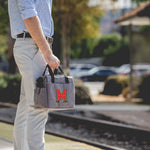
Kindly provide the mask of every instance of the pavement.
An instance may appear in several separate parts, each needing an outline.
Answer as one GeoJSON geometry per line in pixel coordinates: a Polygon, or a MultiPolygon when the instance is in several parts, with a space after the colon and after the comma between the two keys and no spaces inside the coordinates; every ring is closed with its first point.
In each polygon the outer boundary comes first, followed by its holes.
{"type": "Polygon", "coordinates": [[[84,85],[88,87],[90,92],[90,95],[97,95],[98,93],[103,91],[104,87],[104,82],[84,82],[84,85]]]}
{"type": "Polygon", "coordinates": [[[0,149],[3,150],[13,150],[12,143],[12,142],[2,138],[0,138],[0,149]]]}
{"type": "Polygon", "coordinates": [[[95,112],[97,115],[103,115],[107,117],[112,118],[114,120],[118,120],[119,122],[123,122],[127,124],[132,125],[143,128],[146,128],[150,130],[150,105],[143,105],[131,103],[113,103],[110,102],[106,103],[102,103],[91,105],[79,105],[77,106],[77,110],[82,111],[80,110],[89,111],[95,112]]]}
{"type": "Polygon", "coordinates": [[[122,95],[116,96],[112,96],[100,94],[98,94],[102,92],[104,88],[104,84],[106,83],[102,82],[84,82],[84,85],[88,87],[89,91],[89,93],[91,97],[93,103],[106,102],[125,102],[126,100],[122,95]]]}

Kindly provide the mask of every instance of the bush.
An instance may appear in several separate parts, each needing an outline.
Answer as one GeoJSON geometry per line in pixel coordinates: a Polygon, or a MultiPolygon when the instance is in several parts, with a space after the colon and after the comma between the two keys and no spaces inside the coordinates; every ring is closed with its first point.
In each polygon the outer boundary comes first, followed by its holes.
{"type": "Polygon", "coordinates": [[[20,90],[20,86],[21,76],[18,74],[13,75],[11,74],[0,73],[0,100],[3,102],[8,102],[17,104],[19,100],[20,90]]]}
{"type": "Polygon", "coordinates": [[[116,95],[116,96],[120,95],[123,91],[125,89],[128,87],[129,87],[129,77],[127,76],[117,75],[113,75],[115,76],[110,76],[106,79],[103,92],[102,93],[102,94],[109,95],[116,95]]]}
{"type": "MultiPolygon", "coordinates": [[[[133,76],[132,85],[132,98],[138,98],[139,90],[139,86],[141,83],[141,78],[133,76]]],[[[130,96],[130,85],[127,86],[127,87],[123,89],[122,94],[124,97],[128,99],[130,96]]]]}
{"type": "Polygon", "coordinates": [[[142,81],[140,86],[139,87],[139,92],[138,97],[143,99],[143,103],[150,104],[150,75],[145,77],[144,77],[142,81]]]}
{"type": "MultiPolygon", "coordinates": [[[[0,73],[0,101],[5,102],[13,103],[17,104],[19,102],[20,88],[21,82],[21,78],[20,74],[16,74],[14,75],[8,74],[1,72],[0,73]]],[[[76,104],[92,104],[92,101],[89,94],[89,89],[86,87],[84,85],[82,81],[78,79],[76,79],[74,80],[75,84],[75,92],[76,104]]]]}
{"type": "Polygon", "coordinates": [[[75,94],[76,104],[93,104],[93,103],[89,94],[89,89],[85,86],[84,85],[82,81],[83,80],[76,79],[74,80],[75,86],[75,94]]]}
{"type": "MultiPolygon", "coordinates": [[[[130,96],[130,86],[129,82],[130,78],[129,76],[115,75],[116,76],[111,76],[106,79],[103,92],[102,93],[102,94],[109,95],[113,95],[117,96],[121,94],[124,95],[122,96],[128,99],[130,96]]],[[[141,83],[141,78],[135,77],[133,77],[132,86],[133,90],[132,88],[132,96],[133,98],[137,98],[139,94],[139,86],[141,83]]]]}
{"type": "Polygon", "coordinates": [[[21,76],[18,74],[13,75],[11,74],[0,73],[0,100],[3,102],[8,102],[17,104],[19,100],[20,90],[20,86],[21,76]]]}

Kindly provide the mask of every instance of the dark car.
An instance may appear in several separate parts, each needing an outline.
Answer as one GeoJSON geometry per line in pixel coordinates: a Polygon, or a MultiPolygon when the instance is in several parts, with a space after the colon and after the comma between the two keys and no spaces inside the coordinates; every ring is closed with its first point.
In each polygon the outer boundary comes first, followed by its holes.
{"type": "Polygon", "coordinates": [[[108,76],[112,75],[116,75],[117,73],[114,68],[108,67],[96,67],[92,69],[87,72],[87,74],[83,75],[82,74],[79,78],[83,80],[84,81],[104,81],[108,76]]]}

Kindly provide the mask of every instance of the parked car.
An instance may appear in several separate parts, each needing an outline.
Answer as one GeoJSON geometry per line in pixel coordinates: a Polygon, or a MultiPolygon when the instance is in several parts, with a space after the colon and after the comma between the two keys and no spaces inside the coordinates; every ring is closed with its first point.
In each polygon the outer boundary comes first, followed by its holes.
{"type": "MultiPolygon", "coordinates": [[[[136,76],[140,77],[150,74],[150,64],[136,64],[132,66],[133,68],[133,75],[136,76]]],[[[130,69],[131,71],[130,66],[129,64],[125,64],[121,66],[117,69],[118,74],[125,75],[129,75],[130,73],[130,69]]]]}
{"type": "Polygon", "coordinates": [[[138,64],[133,66],[134,75],[139,76],[137,77],[141,77],[149,74],[150,72],[150,64],[138,64]]]}
{"type": "Polygon", "coordinates": [[[122,65],[116,69],[117,73],[123,75],[129,75],[130,73],[130,64],[124,64],[122,65]]]}
{"type": "Polygon", "coordinates": [[[83,74],[85,74],[91,69],[95,67],[96,67],[96,65],[90,64],[71,64],[70,67],[70,75],[75,76],[73,77],[78,77],[83,74]]]}
{"type": "Polygon", "coordinates": [[[96,67],[92,69],[87,72],[87,74],[83,74],[85,75],[82,74],[81,76],[78,77],[84,81],[104,81],[108,76],[112,75],[116,75],[117,73],[114,68],[110,67],[96,67]]]}

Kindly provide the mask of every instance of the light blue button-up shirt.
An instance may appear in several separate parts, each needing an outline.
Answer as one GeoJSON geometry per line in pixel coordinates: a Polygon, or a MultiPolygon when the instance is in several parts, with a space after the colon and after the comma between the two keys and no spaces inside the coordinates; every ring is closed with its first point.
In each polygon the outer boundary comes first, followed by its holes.
{"type": "Polygon", "coordinates": [[[11,30],[11,34],[13,38],[16,38],[17,34],[23,33],[24,32],[28,32],[26,28],[23,20],[27,18],[33,17],[34,16],[38,16],[43,30],[45,36],[52,37],[54,33],[53,20],[51,15],[52,7],[52,0],[8,0],[8,7],[9,15],[11,30]]]}

